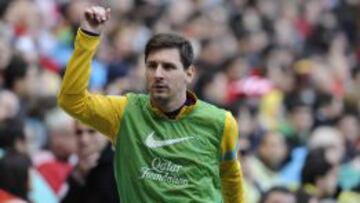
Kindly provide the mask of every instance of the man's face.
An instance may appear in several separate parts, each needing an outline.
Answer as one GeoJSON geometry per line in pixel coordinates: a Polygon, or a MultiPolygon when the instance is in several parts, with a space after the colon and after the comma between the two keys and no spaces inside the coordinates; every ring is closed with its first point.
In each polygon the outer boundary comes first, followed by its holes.
{"type": "Polygon", "coordinates": [[[278,169],[281,164],[285,159],[287,155],[287,147],[284,139],[281,134],[275,133],[276,132],[271,132],[267,134],[266,134],[264,139],[261,144],[259,148],[259,154],[264,162],[266,162],[267,166],[272,168],[273,169],[278,169]]]}
{"type": "Polygon", "coordinates": [[[50,147],[55,156],[60,159],[67,160],[71,154],[75,153],[77,148],[76,143],[75,137],[73,133],[74,127],[73,129],[73,125],[71,125],[67,127],[63,126],[62,128],[55,129],[50,132],[51,133],[50,140],[50,147]]]}
{"type": "Polygon", "coordinates": [[[94,129],[78,122],[76,124],[76,128],[75,132],[77,141],[78,149],[78,154],[81,156],[87,156],[94,153],[100,152],[102,148],[103,144],[107,140],[101,134],[94,129]]]}
{"type": "Polygon", "coordinates": [[[146,63],[146,73],[147,87],[151,97],[151,99],[161,103],[181,99],[181,95],[185,93],[187,86],[191,81],[193,77],[193,68],[192,66],[185,70],[180,58],[179,50],[175,48],[169,48],[167,49],[162,49],[151,52],[148,56],[146,63]]]}
{"type": "Polygon", "coordinates": [[[306,106],[299,106],[301,107],[296,107],[296,108],[292,113],[292,121],[296,129],[297,130],[302,132],[307,131],[309,131],[313,124],[313,120],[312,111],[310,107],[306,106]]]}

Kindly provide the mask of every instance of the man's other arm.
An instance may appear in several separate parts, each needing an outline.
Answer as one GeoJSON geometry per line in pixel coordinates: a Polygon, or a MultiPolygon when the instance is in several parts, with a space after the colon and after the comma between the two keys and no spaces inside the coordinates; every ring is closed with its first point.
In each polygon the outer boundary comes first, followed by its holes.
{"type": "Polygon", "coordinates": [[[221,178],[222,192],[225,203],[245,203],[244,196],[244,190],[243,177],[239,160],[237,158],[237,149],[236,145],[238,138],[238,131],[237,124],[231,113],[227,112],[225,121],[224,132],[221,144],[222,161],[220,167],[220,174],[221,178]]]}

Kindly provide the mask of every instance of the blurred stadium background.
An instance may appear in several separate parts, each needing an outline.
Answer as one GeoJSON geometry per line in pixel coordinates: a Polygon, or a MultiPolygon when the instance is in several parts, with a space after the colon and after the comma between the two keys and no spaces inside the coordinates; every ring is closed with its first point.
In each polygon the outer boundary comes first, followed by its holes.
{"type": "Polygon", "coordinates": [[[31,179],[16,179],[17,191],[24,184],[24,190],[14,195],[33,202],[59,202],[66,194],[67,179],[76,164],[74,130],[73,121],[57,109],[56,96],[66,64],[72,54],[74,37],[78,28],[82,11],[90,3],[112,8],[112,16],[102,36],[102,42],[93,62],[90,86],[92,91],[114,95],[124,94],[129,91],[144,92],[143,47],[151,35],[160,32],[177,32],[189,38],[195,47],[197,76],[191,88],[201,99],[229,109],[237,119],[239,126],[239,155],[244,175],[246,199],[248,203],[266,202],[270,203],[268,192],[290,190],[289,196],[296,197],[298,203],[323,202],[360,203],[360,197],[360,27],[360,1],[355,0],[110,0],[0,0],[0,149],[0,199],[5,187],[5,170],[31,166],[31,179]],[[284,190],[273,190],[280,186],[284,190]],[[24,152],[26,156],[15,154],[24,152]],[[17,164],[8,160],[18,160],[17,164]],[[29,181],[33,187],[27,187],[29,181]]]}

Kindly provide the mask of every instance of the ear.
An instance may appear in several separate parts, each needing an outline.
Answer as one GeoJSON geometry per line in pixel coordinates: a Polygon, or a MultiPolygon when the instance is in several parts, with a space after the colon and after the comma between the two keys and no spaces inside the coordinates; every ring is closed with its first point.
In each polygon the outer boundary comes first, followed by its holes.
{"type": "Polygon", "coordinates": [[[186,83],[189,84],[191,83],[194,77],[195,73],[195,67],[192,65],[189,66],[191,67],[187,67],[189,68],[185,70],[186,78],[186,83]]]}

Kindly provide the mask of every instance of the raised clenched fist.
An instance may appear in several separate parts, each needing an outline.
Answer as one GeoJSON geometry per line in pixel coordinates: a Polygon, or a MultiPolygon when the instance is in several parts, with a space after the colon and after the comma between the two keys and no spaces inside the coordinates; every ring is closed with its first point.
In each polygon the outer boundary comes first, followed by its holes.
{"type": "Polygon", "coordinates": [[[110,16],[110,8],[106,8],[99,6],[92,6],[88,8],[86,8],[84,13],[84,17],[81,24],[81,28],[85,30],[94,33],[99,34],[101,33],[106,22],[107,21],[109,20],[110,16]]]}

